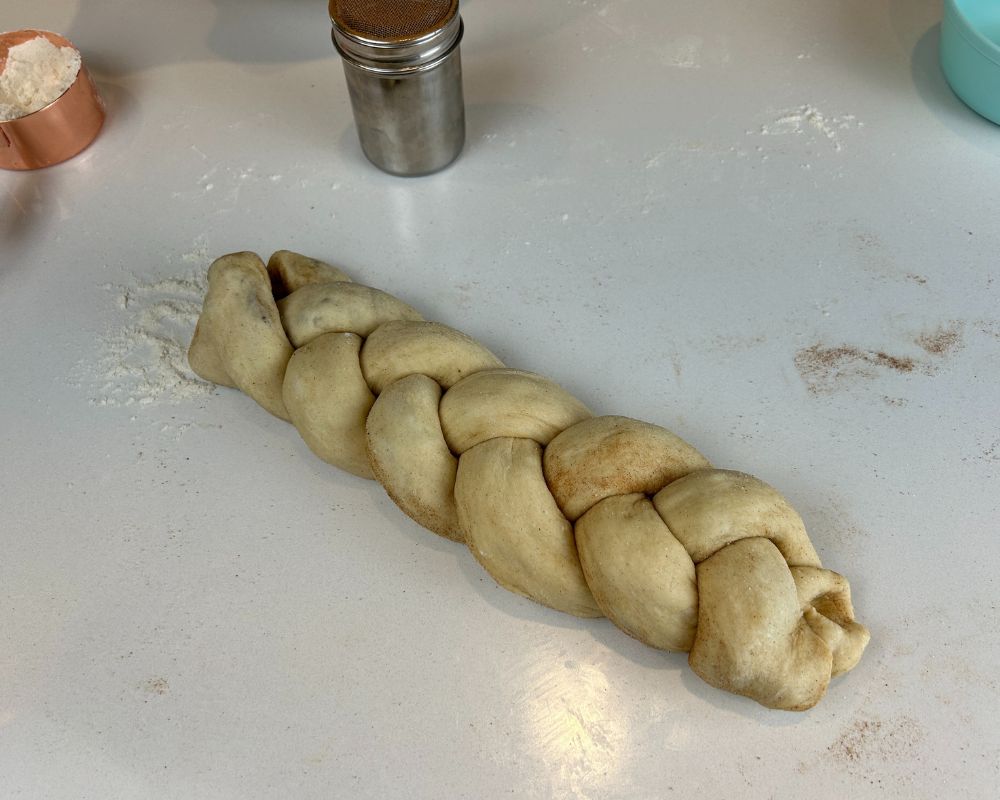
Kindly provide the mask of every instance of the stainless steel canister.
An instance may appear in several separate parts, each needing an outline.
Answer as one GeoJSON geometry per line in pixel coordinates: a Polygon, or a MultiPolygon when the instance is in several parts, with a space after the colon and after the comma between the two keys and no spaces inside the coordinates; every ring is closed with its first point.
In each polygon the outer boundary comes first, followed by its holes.
{"type": "Polygon", "coordinates": [[[382,170],[397,175],[414,176],[436,172],[451,163],[459,154],[466,138],[460,55],[463,24],[458,9],[458,0],[329,0],[334,43],[343,60],[345,74],[361,146],[367,157],[382,170]]]}

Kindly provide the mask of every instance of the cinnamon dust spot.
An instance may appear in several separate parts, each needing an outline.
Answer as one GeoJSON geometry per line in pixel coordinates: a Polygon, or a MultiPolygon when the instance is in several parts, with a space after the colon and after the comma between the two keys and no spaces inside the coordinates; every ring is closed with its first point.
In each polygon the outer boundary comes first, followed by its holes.
{"type": "Polygon", "coordinates": [[[875,379],[880,370],[891,370],[903,374],[913,372],[917,365],[913,358],[893,355],[882,351],[864,350],[851,346],[828,347],[818,343],[810,347],[799,350],[795,357],[795,366],[812,394],[833,392],[840,384],[857,379],[875,379]]]}
{"type": "Polygon", "coordinates": [[[976,323],[980,332],[997,339],[1000,339],[1000,322],[993,320],[981,320],[976,323]]]}
{"type": "Polygon", "coordinates": [[[858,719],[849,727],[827,749],[831,756],[838,761],[848,766],[859,765],[867,761],[897,761],[915,758],[915,747],[924,739],[924,730],[917,720],[908,716],[902,716],[893,720],[883,720],[878,718],[858,719]]]}
{"type": "MultiPolygon", "coordinates": [[[[868,350],[848,345],[830,347],[819,343],[799,350],[795,357],[795,366],[811,394],[830,393],[853,381],[877,379],[882,372],[911,373],[918,369],[925,374],[933,375],[941,368],[940,360],[960,349],[963,344],[964,322],[951,321],[916,336],[912,342],[932,358],[920,359],[903,355],[896,355],[880,350],[868,350]]],[[[895,406],[905,405],[905,399],[882,395],[886,403],[895,406]]]]}
{"type": "Polygon", "coordinates": [[[145,681],[141,684],[141,688],[149,694],[164,695],[169,692],[169,685],[167,679],[162,677],[155,677],[145,681]]]}
{"type": "Polygon", "coordinates": [[[953,322],[942,326],[933,331],[924,333],[915,339],[915,343],[928,353],[935,356],[944,356],[956,350],[961,346],[962,332],[962,324],[953,322]]]}

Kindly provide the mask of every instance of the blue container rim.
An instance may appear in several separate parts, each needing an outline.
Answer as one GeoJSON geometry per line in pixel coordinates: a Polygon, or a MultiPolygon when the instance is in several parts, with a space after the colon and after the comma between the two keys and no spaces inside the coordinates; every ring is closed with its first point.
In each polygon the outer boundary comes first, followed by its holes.
{"type": "Polygon", "coordinates": [[[951,17],[956,24],[956,28],[965,40],[984,56],[994,63],[1000,66],[1000,45],[985,36],[969,19],[962,9],[959,0],[945,0],[945,15],[951,17]]]}

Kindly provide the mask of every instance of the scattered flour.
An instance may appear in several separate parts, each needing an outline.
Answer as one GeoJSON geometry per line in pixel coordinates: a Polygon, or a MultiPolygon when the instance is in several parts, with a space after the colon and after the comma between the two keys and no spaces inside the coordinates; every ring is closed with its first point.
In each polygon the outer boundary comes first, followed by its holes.
{"type": "Polygon", "coordinates": [[[0,121],[11,121],[40,110],[61,96],[75,81],[81,66],[80,53],[71,47],[58,47],[42,35],[10,47],[6,54],[6,62],[0,74],[0,121]]]}
{"type": "Polygon", "coordinates": [[[677,39],[665,47],[663,53],[663,62],[668,66],[683,69],[701,69],[702,51],[704,41],[700,36],[686,35],[677,39]]]}
{"type": "Polygon", "coordinates": [[[668,153],[664,151],[660,151],[650,156],[648,156],[644,162],[645,169],[650,170],[659,168],[663,165],[668,155],[668,153]]]}
{"type": "Polygon", "coordinates": [[[685,34],[656,46],[654,51],[663,65],[671,68],[687,70],[697,70],[706,67],[726,67],[731,63],[732,57],[729,37],[725,35],[716,35],[707,40],[699,35],[685,34]]]}
{"type": "Polygon", "coordinates": [[[751,130],[746,133],[764,136],[773,136],[795,134],[799,135],[811,132],[820,134],[832,143],[835,151],[840,151],[844,148],[839,136],[842,131],[863,127],[864,123],[857,120],[854,115],[828,116],[810,103],[794,109],[783,111],[772,123],[761,125],[758,131],[751,130]]]}
{"type": "MultiPolygon", "coordinates": [[[[191,251],[185,253],[180,256],[181,262],[201,265],[207,265],[210,261],[208,248],[206,243],[203,238],[199,237],[194,243],[191,251]]],[[[204,274],[200,278],[200,289],[203,294],[206,287],[204,274]]]]}
{"type": "MultiPolygon", "coordinates": [[[[99,406],[142,406],[167,403],[174,404],[206,397],[215,391],[215,386],[198,378],[188,366],[186,353],[201,307],[207,284],[204,267],[181,275],[145,282],[137,281],[126,286],[108,284],[103,287],[113,294],[117,308],[127,316],[123,324],[109,329],[100,338],[100,355],[95,363],[79,363],[77,372],[78,382],[91,388],[90,403],[99,406]]],[[[203,246],[196,245],[194,252],[180,256],[186,262],[204,262],[203,246]]]]}

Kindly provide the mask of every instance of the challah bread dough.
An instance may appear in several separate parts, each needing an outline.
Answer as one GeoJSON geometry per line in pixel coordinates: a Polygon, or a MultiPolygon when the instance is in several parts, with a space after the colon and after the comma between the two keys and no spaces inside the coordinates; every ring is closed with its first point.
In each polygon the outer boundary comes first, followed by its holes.
{"type": "Polygon", "coordinates": [[[295,351],[289,360],[284,380],[283,397],[291,421],[312,451],[323,460],[361,477],[374,478],[368,457],[364,425],[375,398],[364,379],[357,358],[364,340],[354,333],[325,333],[295,351]]]}
{"type": "Polygon", "coordinates": [[[218,258],[209,269],[209,286],[202,313],[196,326],[188,356],[192,369],[204,379],[227,386],[238,388],[271,413],[287,421],[289,417],[282,395],[285,370],[292,353],[292,347],[282,326],[265,265],[255,253],[240,252],[218,258]]]}
{"type": "Polygon", "coordinates": [[[332,283],[315,283],[304,286],[277,302],[282,323],[293,346],[299,348],[324,333],[337,332],[350,332],[366,337],[386,322],[398,320],[416,321],[423,319],[415,310],[388,294],[356,283],[336,282],[332,283]]]}
{"type": "Polygon", "coordinates": [[[803,710],[812,707],[824,693],[832,674],[832,652],[823,638],[815,634],[806,621],[798,599],[794,580],[778,548],[767,538],[754,537],[741,539],[725,546],[696,566],[699,595],[698,623],[689,662],[693,670],[708,683],[722,689],[751,697],[766,706],[791,710],[803,710]]]}
{"type": "Polygon", "coordinates": [[[697,623],[698,589],[694,564],[658,514],[650,499],[643,492],[606,497],[590,508],[575,524],[576,542],[585,576],[602,611],[626,633],[654,647],[685,652],[691,649],[697,623]]]}
{"type": "Polygon", "coordinates": [[[583,618],[605,615],[626,633],[658,649],[688,651],[691,668],[708,683],[777,709],[804,710],[820,700],[832,677],[856,666],[869,640],[868,631],[856,621],[846,578],[823,568],[799,515],[776,489],[745,473],[713,468],[695,448],[661,427],[620,416],[595,416],[571,394],[542,376],[506,367],[480,343],[447,326],[422,320],[418,312],[385,292],[355,284],[337,267],[287,251],[277,251],[266,265],[252,252],[219,257],[209,269],[209,288],[188,356],[192,367],[204,379],[243,390],[271,413],[292,422],[317,456],[357,475],[376,478],[405,514],[433,532],[465,544],[498,584],[545,605],[583,618]]]}
{"type": "Polygon", "coordinates": [[[544,446],[560,432],[575,423],[591,416],[585,406],[558,385],[538,375],[513,369],[485,369],[462,379],[443,396],[439,411],[445,438],[453,452],[462,453],[479,443],[498,437],[529,438],[544,446]]]}
{"type": "Polygon", "coordinates": [[[351,282],[351,278],[339,268],[316,259],[286,250],[278,250],[270,256],[266,267],[271,283],[273,295],[277,301],[309,284],[326,284],[340,282],[351,282]]]}
{"type": "Polygon", "coordinates": [[[602,416],[568,427],[545,449],[545,475],[553,494],[569,519],[573,522],[599,501],[609,497],[638,492],[652,493],[674,480],[698,469],[709,466],[709,461],[694,448],[666,429],[647,423],[618,416],[602,416]]]}
{"type": "Polygon", "coordinates": [[[475,444],[460,456],[455,492],[459,517],[469,547],[475,557],[501,586],[552,608],[582,617],[598,617],[602,615],[583,574],[575,544],[572,526],[559,509],[545,483],[541,467],[542,446],[530,438],[496,437],[475,444]]]}
{"type": "Polygon", "coordinates": [[[656,493],[653,500],[658,512],[685,548],[694,562],[699,563],[726,545],[744,538],[759,536],[771,539],[789,564],[820,566],[820,560],[806,532],[802,519],[782,495],[765,483],[750,475],[728,470],[701,470],[676,480],[656,493]]]}
{"type": "Polygon", "coordinates": [[[448,389],[466,376],[488,369],[503,367],[502,363],[484,347],[463,333],[434,322],[399,321],[382,325],[369,336],[362,354],[361,367],[373,392],[377,394],[397,380],[411,374],[424,374],[438,382],[444,389],[448,389]]]}
{"type": "Polygon", "coordinates": [[[457,541],[466,540],[459,522],[454,496],[458,460],[449,449],[444,437],[438,411],[442,394],[441,386],[434,380],[419,372],[394,381],[380,394],[369,412],[365,426],[368,454],[374,475],[397,505],[420,525],[438,534],[457,541]]]}

